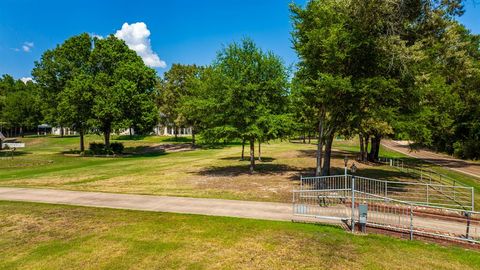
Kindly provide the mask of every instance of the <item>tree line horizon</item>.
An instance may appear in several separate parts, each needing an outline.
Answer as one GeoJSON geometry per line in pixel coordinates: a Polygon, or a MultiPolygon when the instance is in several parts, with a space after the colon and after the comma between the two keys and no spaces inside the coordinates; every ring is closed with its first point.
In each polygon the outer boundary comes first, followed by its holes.
{"type": "Polygon", "coordinates": [[[377,161],[382,138],[408,139],[415,142],[414,147],[427,147],[465,158],[480,159],[480,36],[473,34],[456,20],[464,13],[462,0],[400,0],[386,1],[364,0],[310,0],[304,7],[291,3],[292,45],[299,57],[295,72],[289,72],[280,57],[269,51],[264,51],[248,38],[230,44],[219,50],[212,64],[204,66],[173,64],[162,78],[123,42],[112,35],[102,40],[85,33],[70,38],[56,48],[45,51],[31,73],[35,81],[24,83],[5,74],[0,80],[0,121],[4,127],[26,129],[34,127],[41,122],[74,129],[80,134],[80,151],[84,151],[84,134],[93,131],[103,134],[106,147],[110,145],[110,135],[114,130],[134,128],[137,134],[149,134],[158,123],[192,128],[192,142],[194,146],[197,133],[208,143],[242,140],[242,160],[245,143],[250,149],[250,173],[255,169],[255,144],[261,154],[261,144],[277,138],[312,135],[317,139],[315,175],[329,175],[333,139],[338,135],[350,138],[358,136],[361,161],[377,161]]]}

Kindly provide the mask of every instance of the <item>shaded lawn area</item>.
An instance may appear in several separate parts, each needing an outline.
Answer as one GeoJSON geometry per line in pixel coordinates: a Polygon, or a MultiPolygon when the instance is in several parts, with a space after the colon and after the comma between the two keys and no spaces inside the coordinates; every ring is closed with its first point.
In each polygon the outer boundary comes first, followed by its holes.
{"type": "Polygon", "coordinates": [[[447,247],[415,241],[402,240],[379,235],[352,235],[337,227],[307,224],[205,216],[106,209],[26,203],[0,202],[0,269],[179,269],[366,269],[476,269],[480,263],[480,252],[451,246],[447,247]]]}
{"type": "MultiPolygon", "coordinates": [[[[299,182],[299,176],[313,174],[315,163],[315,145],[277,141],[262,145],[263,162],[257,161],[256,173],[252,176],[248,172],[249,160],[240,161],[241,144],[234,144],[218,147],[181,151],[177,152],[168,150],[164,152],[154,152],[158,147],[166,144],[183,145],[185,138],[174,143],[171,137],[135,137],[131,140],[125,135],[120,141],[124,143],[127,151],[139,152],[125,157],[86,157],[72,156],[64,153],[78,148],[78,137],[34,137],[21,139],[28,145],[13,159],[2,159],[0,163],[0,186],[28,187],[144,194],[267,201],[291,202],[291,191],[299,182]]],[[[384,166],[372,166],[360,163],[358,172],[371,177],[377,176],[386,179],[398,179],[406,176],[398,173],[395,169],[384,166]]],[[[332,162],[332,173],[343,173],[343,156],[348,153],[353,161],[354,155],[347,152],[335,152],[332,162]]],[[[101,142],[102,137],[90,134],[86,139],[87,144],[93,141],[101,142]]]]}

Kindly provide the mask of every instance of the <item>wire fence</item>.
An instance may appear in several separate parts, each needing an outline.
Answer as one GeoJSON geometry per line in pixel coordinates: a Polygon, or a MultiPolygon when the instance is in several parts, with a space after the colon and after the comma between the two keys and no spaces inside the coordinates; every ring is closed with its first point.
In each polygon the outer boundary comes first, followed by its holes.
{"type": "MultiPolygon", "coordinates": [[[[432,203],[418,203],[418,195],[405,195],[409,193],[419,193],[410,187],[401,191],[402,196],[397,197],[396,182],[357,177],[349,175],[336,175],[338,176],[314,177],[302,177],[301,190],[293,191],[293,205],[294,215],[327,219],[340,220],[350,225],[352,232],[359,224],[371,227],[375,227],[397,231],[409,234],[411,239],[416,235],[445,238],[476,243],[480,243],[480,213],[469,209],[451,208],[432,203]],[[406,198],[412,201],[394,198],[406,198]],[[369,209],[365,213],[360,209],[369,209]],[[389,189],[390,185],[395,188],[389,189]]],[[[440,192],[437,196],[443,201],[448,199],[440,192]]],[[[426,185],[433,188],[430,184],[421,184],[422,188],[426,185]]],[[[435,185],[438,190],[442,185],[435,185]]],[[[410,185],[419,183],[406,183],[410,185]]],[[[443,190],[449,190],[445,186],[443,190]]]]}

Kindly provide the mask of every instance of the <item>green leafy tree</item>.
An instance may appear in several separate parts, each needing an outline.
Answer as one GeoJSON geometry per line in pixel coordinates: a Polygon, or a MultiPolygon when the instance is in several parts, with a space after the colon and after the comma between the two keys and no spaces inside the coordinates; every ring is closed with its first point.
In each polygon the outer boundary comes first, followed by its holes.
{"type": "Polygon", "coordinates": [[[239,139],[249,142],[250,148],[250,172],[253,173],[255,166],[255,140],[269,139],[280,136],[283,129],[280,124],[286,117],[286,111],[288,103],[287,73],[280,59],[271,53],[266,53],[261,50],[249,39],[244,39],[240,44],[234,43],[229,45],[219,52],[215,61],[211,68],[202,79],[203,85],[207,94],[205,99],[198,105],[204,108],[205,116],[203,120],[206,129],[202,132],[206,140],[239,139]]]}
{"type": "Polygon", "coordinates": [[[38,86],[32,82],[23,83],[23,82],[19,80],[14,83],[14,88],[9,90],[4,101],[4,106],[2,109],[2,118],[7,127],[14,128],[14,129],[19,128],[20,134],[23,138],[25,129],[35,129],[41,120],[41,112],[39,109],[40,105],[39,92],[38,86]]]}
{"type": "Polygon", "coordinates": [[[110,136],[114,128],[119,129],[129,128],[133,123],[142,131],[151,130],[156,122],[158,113],[153,98],[155,82],[156,78],[154,70],[145,66],[142,59],[132,50],[128,48],[124,41],[118,39],[112,35],[104,39],[95,38],[95,45],[90,58],[94,80],[93,85],[95,93],[94,103],[92,107],[93,123],[104,135],[105,144],[108,148],[110,144],[110,136]]]}
{"type": "MultiPolygon", "coordinates": [[[[41,60],[35,62],[35,66],[32,72],[33,78],[41,87],[41,94],[43,113],[46,121],[54,125],[58,125],[62,127],[73,124],[71,120],[62,115],[63,111],[58,109],[60,101],[61,93],[65,88],[69,80],[73,79],[76,74],[81,71],[87,69],[88,64],[92,47],[92,38],[85,33],[68,39],[63,43],[52,50],[48,50],[42,54],[41,60]]],[[[61,130],[63,137],[63,127],[61,130]]]]}
{"type": "Polygon", "coordinates": [[[195,135],[198,124],[198,119],[195,112],[195,105],[190,102],[190,100],[194,100],[199,85],[194,82],[200,77],[201,68],[194,65],[189,65],[173,64],[170,70],[164,73],[164,77],[160,85],[160,91],[158,99],[159,108],[161,115],[161,120],[164,125],[173,125],[174,128],[175,138],[177,138],[179,126],[188,126],[192,128],[192,144],[195,145],[195,135]]]}
{"type": "Polygon", "coordinates": [[[64,90],[59,94],[60,98],[60,102],[58,106],[59,114],[62,119],[62,122],[67,123],[71,123],[74,129],[78,131],[80,136],[80,150],[82,153],[85,151],[84,136],[90,126],[89,124],[93,116],[92,111],[92,107],[94,102],[95,94],[93,90],[94,88],[94,80],[92,76],[84,73],[78,73],[73,79],[69,80],[64,90]]]}

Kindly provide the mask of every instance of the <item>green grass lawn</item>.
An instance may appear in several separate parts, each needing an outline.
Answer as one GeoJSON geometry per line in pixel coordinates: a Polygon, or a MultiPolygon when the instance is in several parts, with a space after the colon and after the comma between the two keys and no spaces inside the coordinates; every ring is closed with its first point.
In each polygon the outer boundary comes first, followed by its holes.
{"type": "MultiPolygon", "coordinates": [[[[21,139],[26,143],[27,148],[17,152],[13,160],[4,158],[0,164],[0,186],[52,188],[75,190],[164,195],[268,201],[291,202],[291,190],[297,185],[300,175],[310,174],[314,171],[315,161],[315,145],[277,141],[262,145],[263,162],[257,161],[257,171],[253,176],[248,173],[248,160],[240,161],[241,147],[238,143],[219,147],[191,150],[187,144],[185,151],[175,152],[166,151],[165,153],[145,150],[152,149],[159,145],[182,145],[190,138],[181,138],[175,143],[171,137],[135,137],[131,139],[127,136],[115,139],[124,143],[127,151],[134,154],[124,157],[83,157],[67,154],[73,150],[78,149],[78,137],[39,137],[35,136],[21,139]]],[[[408,176],[386,166],[374,166],[359,164],[359,174],[387,179],[397,179],[408,176]]],[[[343,158],[345,154],[350,155],[350,159],[354,160],[354,154],[347,152],[335,152],[332,162],[332,173],[343,173],[343,158]]],[[[101,136],[89,135],[86,139],[87,143],[102,140],[101,136]]]]}
{"type": "Polygon", "coordinates": [[[480,252],[452,246],[448,247],[375,235],[352,235],[337,227],[306,224],[204,216],[105,209],[26,203],[0,202],[0,269],[193,269],[401,269],[477,269],[480,264],[480,252]]]}

